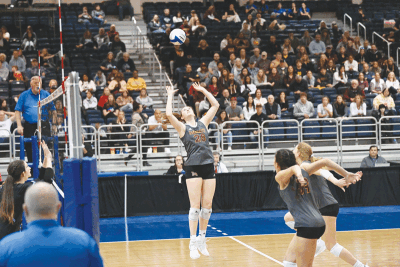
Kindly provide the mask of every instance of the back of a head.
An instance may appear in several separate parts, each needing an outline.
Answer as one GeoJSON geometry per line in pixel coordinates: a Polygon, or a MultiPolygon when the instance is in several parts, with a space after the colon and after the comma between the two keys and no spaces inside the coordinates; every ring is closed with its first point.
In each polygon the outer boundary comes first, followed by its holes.
{"type": "Polygon", "coordinates": [[[54,187],[48,183],[42,182],[38,182],[29,187],[25,194],[25,204],[27,208],[28,212],[28,220],[38,219],[52,217],[56,217],[58,213],[58,207],[59,203],[58,194],[54,187]]]}
{"type": "Polygon", "coordinates": [[[285,149],[281,149],[277,151],[275,155],[275,159],[276,163],[280,166],[281,170],[284,170],[295,165],[296,165],[296,159],[294,154],[291,150],[285,149]]]}
{"type": "Polygon", "coordinates": [[[300,157],[302,161],[306,161],[310,160],[310,158],[313,153],[312,149],[310,145],[304,142],[302,142],[298,144],[297,149],[299,153],[300,157]]]}

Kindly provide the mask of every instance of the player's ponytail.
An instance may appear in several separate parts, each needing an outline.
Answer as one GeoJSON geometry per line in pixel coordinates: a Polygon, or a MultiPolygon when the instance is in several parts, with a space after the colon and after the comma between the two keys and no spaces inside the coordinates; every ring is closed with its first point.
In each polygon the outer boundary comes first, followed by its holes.
{"type": "Polygon", "coordinates": [[[0,218],[9,223],[13,225],[14,217],[14,183],[19,181],[23,172],[25,172],[25,162],[21,160],[17,160],[10,163],[7,170],[8,175],[3,185],[3,191],[2,198],[0,206],[0,218]]]}
{"type": "Polygon", "coordinates": [[[308,144],[304,142],[300,142],[297,147],[297,151],[299,152],[299,156],[302,161],[311,161],[313,152],[311,146],[308,144]]]}

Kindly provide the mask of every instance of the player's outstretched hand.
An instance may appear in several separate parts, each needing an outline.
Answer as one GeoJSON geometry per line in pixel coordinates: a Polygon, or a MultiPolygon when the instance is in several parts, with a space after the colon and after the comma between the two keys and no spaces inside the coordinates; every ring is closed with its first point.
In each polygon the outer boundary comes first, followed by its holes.
{"type": "Polygon", "coordinates": [[[357,182],[361,180],[362,173],[359,172],[355,174],[353,173],[348,173],[348,174],[345,178],[346,182],[348,183],[347,187],[351,184],[355,184],[357,182]]]}
{"type": "Polygon", "coordinates": [[[173,95],[180,90],[176,89],[178,90],[174,90],[174,88],[170,86],[166,86],[166,90],[168,95],[171,96],[175,96],[173,95]]]}
{"type": "Polygon", "coordinates": [[[43,140],[41,143],[41,144],[44,154],[45,157],[50,157],[51,159],[52,155],[47,145],[43,140]]]}
{"type": "Polygon", "coordinates": [[[197,91],[207,90],[203,87],[198,83],[193,83],[193,88],[197,91]]]}

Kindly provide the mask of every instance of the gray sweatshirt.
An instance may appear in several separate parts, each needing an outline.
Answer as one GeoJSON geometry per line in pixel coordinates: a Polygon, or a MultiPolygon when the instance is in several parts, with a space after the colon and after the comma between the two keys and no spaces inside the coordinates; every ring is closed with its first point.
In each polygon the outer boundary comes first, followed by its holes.
{"type": "Polygon", "coordinates": [[[300,99],[299,99],[297,103],[294,105],[294,109],[293,113],[294,117],[301,117],[305,115],[303,114],[308,114],[310,118],[314,116],[314,108],[313,104],[309,101],[308,101],[304,104],[302,103],[300,99]]]}

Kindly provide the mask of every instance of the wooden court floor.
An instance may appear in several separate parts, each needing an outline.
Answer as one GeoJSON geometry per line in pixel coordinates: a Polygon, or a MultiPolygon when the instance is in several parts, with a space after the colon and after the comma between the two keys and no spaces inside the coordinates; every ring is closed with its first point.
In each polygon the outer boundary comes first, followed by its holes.
{"type": "MultiPolygon", "coordinates": [[[[197,261],[190,258],[188,249],[189,239],[142,241],[100,243],[100,251],[106,267],[119,267],[132,266],[136,267],[149,266],[193,267],[202,266],[242,266],[246,267],[259,266],[283,266],[275,261],[282,262],[285,253],[293,234],[282,234],[278,235],[266,235],[230,237],[212,237],[207,243],[210,254],[210,257],[201,256],[197,261]],[[240,244],[237,240],[245,244],[240,244]]],[[[357,258],[371,267],[380,266],[385,267],[400,266],[400,229],[390,229],[388,230],[373,230],[342,232],[338,232],[337,237],[338,243],[347,248],[357,258]]],[[[325,251],[314,259],[314,266],[351,266],[332,255],[329,251],[325,251]]]]}

